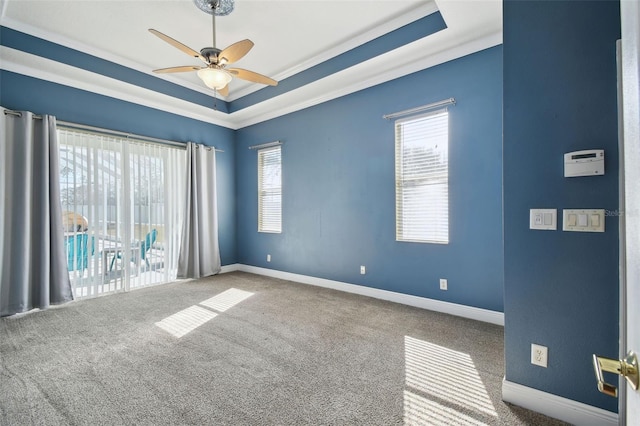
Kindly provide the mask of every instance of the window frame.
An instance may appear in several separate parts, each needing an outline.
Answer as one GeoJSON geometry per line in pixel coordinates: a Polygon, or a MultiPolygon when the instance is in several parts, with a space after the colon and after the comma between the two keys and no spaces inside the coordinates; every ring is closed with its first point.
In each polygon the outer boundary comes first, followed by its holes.
{"type": "Polygon", "coordinates": [[[449,111],[445,108],[418,115],[397,119],[394,124],[396,220],[396,241],[435,244],[450,244],[450,230],[449,225],[450,219],[449,164],[450,122],[449,111]],[[429,125],[422,124],[421,133],[417,136],[413,136],[414,140],[423,139],[425,148],[435,150],[426,157],[437,155],[444,158],[442,166],[424,164],[419,173],[414,172],[410,179],[404,169],[408,162],[415,164],[421,160],[415,155],[413,161],[405,159],[405,139],[406,127],[414,123],[423,123],[429,119],[434,120],[443,119],[446,123],[444,134],[438,134],[433,138],[428,139],[427,132],[432,131],[443,131],[436,127],[444,124],[435,121],[429,125]],[[436,202],[421,202],[416,198],[420,195],[414,195],[413,203],[407,203],[407,198],[412,196],[406,192],[408,188],[421,188],[432,193],[429,199],[436,202]],[[437,220],[439,224],[431,228],[426,221],[420,222],[419,216],[428,215],[430,220],[437,220]],[[413,217],[408,217],[412,212],[407,213],[406,204],[413,204],[412,209],[418,205],[421,210],[417,213],[413,212],[413,217]],[[435,212],[429,213],[424,211],[425,205],[440,205],[435,212]],[[436,138],[444,138],[446,147],[438,149],[436,138]],[[413,223],[407,223],[407,219],[413,219],[413,223]]]}
{"type": "Polygon", "coordinates": [[[282,154],[281,145],[257,149],[257,151],[258,197],[258,232],[276,234],[282,233],[282,154]],[[267,188],[263,188],[264,181],[263,176],[265,172],[265,156],[274,152],[278,152],[279,181],[277,187],[267,188]],[[277,227],[270,226],[266,226],[264,218],[266,215],[268,206],[265,206],[265,198],[271,195],[278,195],[277,208],[278,218],[276,222],[277,227]]]}

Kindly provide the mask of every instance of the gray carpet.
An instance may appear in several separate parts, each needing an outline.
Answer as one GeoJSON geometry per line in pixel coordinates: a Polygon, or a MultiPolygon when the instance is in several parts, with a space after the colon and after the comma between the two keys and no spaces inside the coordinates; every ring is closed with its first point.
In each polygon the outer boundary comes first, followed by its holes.
{"type": "Polygon", "coordinates": [[[170,284],[71,304],[23,316],[0,319],[0,420],[2,425],[130,425],[369,425],[448,424],[558,425],[563,423],[500,401],[503,372],[503,329],[497,326],[336,291],[238,272],[197,281],[170,284]],[[179,339],[154,324],[195,304],[218,315],[179,339]],[[198,304],[233,287],[255,294],[222,312],[198,304]]]}

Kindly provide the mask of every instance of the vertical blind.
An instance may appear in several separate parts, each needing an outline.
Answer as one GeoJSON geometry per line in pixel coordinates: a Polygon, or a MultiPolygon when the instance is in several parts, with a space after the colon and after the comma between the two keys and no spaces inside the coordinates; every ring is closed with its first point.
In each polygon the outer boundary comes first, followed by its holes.
{"type": "Polygon", "coordinates": [[[401,241],[440,243],[449,243],[448,170],[448,113],[445,109],[428,114],[399,120],[395,124],[396,209],[396,240],[401,241]]]}
{"type": "Polygon", "coordinates": [[[282,226],[281,203],[282,203],[281,152],[281,146],[266,148],[258,150],[258,231],[263,232],[280,233],[282,226]]]}
{"type": "Polygon", "coordinates": [[[183,217],[186,158],[183,149],[76,130],[59,129],[61,176],[61,201],[63,209],[69,217],[82,218],[83,227],[73,224],[65,229],[68,246],[68,266],[75,297],[83,298],[171,281],[176,278],[179,239],[183,217]]]}

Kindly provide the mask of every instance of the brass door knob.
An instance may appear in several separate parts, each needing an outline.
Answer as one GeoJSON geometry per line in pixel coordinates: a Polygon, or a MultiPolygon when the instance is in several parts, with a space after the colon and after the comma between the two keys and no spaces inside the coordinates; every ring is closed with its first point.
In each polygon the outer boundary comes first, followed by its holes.
{"type": "Polygon", "coordinates": [[[611,384],[605,382],[603,372],[609,372],[624,376],[634,390],[638,390],[639,382],[638,360],[635,353],[630,351],[624,359],[620,360],[599,356],[593,354],[593,363],[597,381],[598,390],[603,393],[617,398],[617,387],[611,384]]]}

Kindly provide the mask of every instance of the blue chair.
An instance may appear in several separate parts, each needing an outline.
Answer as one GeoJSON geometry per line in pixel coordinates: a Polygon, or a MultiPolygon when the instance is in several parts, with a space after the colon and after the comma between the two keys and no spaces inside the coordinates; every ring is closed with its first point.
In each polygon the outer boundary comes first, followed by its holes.
{"type": "MultiPolygon", "coordinates": [[[[80,233],[76,234],[65,236],[65,248],[67,252],[68,270],[71,271],[82,271],[88,268],[88,264],[89,250],[88,246],[89,236],[85,233],[80,233]]],[[[94,255],[95,243],[94,237],[91,237],[91,255],[94,255]]]]}
{"type": "MultiPolygon", "coordinates": [[[[145,261],[148,268],[150,265],[148,253],[151,248],[155,242],[157,238],[157,229],[152,229],[146,236],[144,241],[141,242],[140,247],[140,255],[141,259],[145,261]]],[[[115,263],[116,259],[122,259],[122,253],[118,252],[112,259],[110,266],[109,271],[113,270],[115,263]]],[[[131,260],[131,262],[137,263],[137,260],[134,256],[131,260]]]]}
{"type": "Polygon", "coordinates": [[[150,265],[148,253],[155,242],[157,238],[157,230],[152,228],[151,232],[146,235],[145,240],[141,245],[140,250],[141,259],[145,261],[148,268],[150,265]]]}

